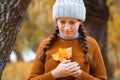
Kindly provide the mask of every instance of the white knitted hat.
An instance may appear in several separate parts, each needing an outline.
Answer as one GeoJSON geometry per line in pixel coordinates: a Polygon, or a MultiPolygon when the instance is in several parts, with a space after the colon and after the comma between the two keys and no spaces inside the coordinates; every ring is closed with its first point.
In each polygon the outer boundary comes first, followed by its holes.
{"type": "Polygon", "coordinates": [[[79,19],[83,21],[85,21],[86,15],[86,10],[83,0],[56,0],[55,4],[53,6],[53,19],[56,20],[58,18],[63,17],[67,17],[79,19]]]}

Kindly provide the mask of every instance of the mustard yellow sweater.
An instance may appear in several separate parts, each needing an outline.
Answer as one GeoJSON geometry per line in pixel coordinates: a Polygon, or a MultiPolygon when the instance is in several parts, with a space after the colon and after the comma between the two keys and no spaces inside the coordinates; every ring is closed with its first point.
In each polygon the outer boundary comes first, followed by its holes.
{"type": "Polygon", "coordinates": [[[81,75],[76,79],[74,77],[70,77],[72,76],[56,79],[57,80],[107,80],[106,72],[103,60],[101,54],[99,47],[96,41],[92,38],[87,36],[87,43],[89,48],[89,52],[90,56],[94,59],[95,65],[95,66],[92,70],[91,72],[91,68],[89,64],[87,62],[86,64],[85,56],[83,52],[80,48],[80,46],[78,42],[78,39],[70,40],[64,40],[58,37],[56,41],[55,41],[51,47],[46,53],[46,55],[47,55],[45,64],[44,64],[40,61],[38,59],[42,50],[45,45],[49,40],[49,38],[46,39],[42,41],[38,49],[35,60],[34,60],[30,75],[28,79],[29,80],[55,80],[51,73],[51,70],[55,69],[60,62],[59,61],[55,61],[52,57],[51,55],[56,52],[57,52],[58,48],[65,48],[72,47],[72,56],[71,61],[75,61],[78,62],[81,67],[82,71],[81,75]]]}

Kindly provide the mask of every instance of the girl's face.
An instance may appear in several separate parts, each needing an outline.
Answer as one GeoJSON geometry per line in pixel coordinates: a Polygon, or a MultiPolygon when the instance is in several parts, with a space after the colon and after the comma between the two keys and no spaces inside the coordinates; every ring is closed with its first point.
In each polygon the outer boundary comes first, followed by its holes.
{"type": "Polygon", "coordinates": [[[58,18],[57,21],[58,28],[60,32],[65,36],[63,37],[70,38],[78,31],[79,26],[82,22],[77,19],[69,18],[58,18]]]}

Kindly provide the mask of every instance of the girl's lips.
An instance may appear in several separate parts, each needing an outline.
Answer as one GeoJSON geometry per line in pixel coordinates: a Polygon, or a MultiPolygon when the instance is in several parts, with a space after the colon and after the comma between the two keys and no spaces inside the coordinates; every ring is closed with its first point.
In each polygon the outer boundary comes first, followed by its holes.
{"type": "Polygon", "coordinates": [[[67,31],[63,33],[67,34],[70,34],[72,32],[69,31],[67,31]]]}
{"type": "Polygon", "coordinates": [[[69,35],[71,33],[65,33],[63,34],[69,35]]]}

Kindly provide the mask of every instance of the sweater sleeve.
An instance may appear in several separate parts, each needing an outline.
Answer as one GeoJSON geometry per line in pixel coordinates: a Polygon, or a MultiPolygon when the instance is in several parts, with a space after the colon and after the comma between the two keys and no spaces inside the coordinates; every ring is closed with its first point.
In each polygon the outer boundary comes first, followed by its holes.
{"type": "Polygon", "coordinates": [[[94,41],[91,43],[95,43],[91,46],[94,50],[93,51],[93,59],[95,63],[95,67],[93,68],[91,68],[91,73],[90,74],[85,72],[86,71],[82,71],[81,75],[75,80],[84,80],[82,79],[87,80],[107,80],[106,72],[103,60],[100,49],[97,42],[95,40],[91,40],[94,41]]]}
{"type": "Polygon", "coordinates": [[[47,42],[49,40],[45,40],[43,41],[42,41],[37,51],[35,60],[34,60],[30,74],[28,80],[55,80],[51,73],[51,71],[46,73],[44,73],[45,69],[44,71],[44,63],[43,63],[39,60],[38,60],[43,48],[47,42]]]}

